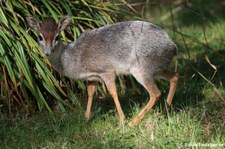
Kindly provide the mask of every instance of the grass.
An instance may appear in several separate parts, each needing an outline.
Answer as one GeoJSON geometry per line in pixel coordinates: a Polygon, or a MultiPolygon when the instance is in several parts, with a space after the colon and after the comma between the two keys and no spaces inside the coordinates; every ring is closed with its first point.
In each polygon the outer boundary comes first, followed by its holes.
{"type": "MultiPolygon", "coordinates": [[[[158,108],[156,108],[150,112],[140,124],[134,127],[122,126],[118,123],[118,117],[112,112],[108,112],[104,114],[99,114],[88,123],[84,123],[83,114],[74,112],[70,113],[55,113],[54,116],[47,113],[36,114],[24,119],[20,118],[1,120],[0,137],[3,142],[1,142],[1,148],[79,148],[147,148],[151,147],[162,148],[178,148],[191,143],[204,143],[219,144],[224,143],[224,129],[223,131],[224,122],[219,117],[225,112],[223,108],[225,105],[217,105],[217,108],[222,110],[221,113],[211,113],[210,108],[215,108],[210,102],[206,102],[193,106],[195,107],[187,107],[177,112],[173,108],[167,117],[158,114],[158,108]],[[220,124],[216,123],[220,120],[220,124]]],[[[134,114],[141,109],[137,108],[134,110],[134,114]]]]}
{"type": "MultiPolygon", "coordinates": [[[[80,109],[74,109],[74,111],[64,113],[55,111],[54,115],[47,112],[38,113],[24,117],[24,115],[19,115],[13,118],[2,117],[0,123],[0,148],[86,148],[160,148],[187,148],[196,144],[205,148],[204,145],[217,145],[217,148],[223,148],[225,137],[224,123],[225,106],[225,102],[221,100],[212,87],[208,85],[201,87],[202,91],[197,94],[189,93],[194,90],[200,90],[200,85],[193,86],[191,81],[186,86],[187,91],[183,90],[185,87],[180,87],[177,92],[174,103],[168,115],[164,116],[159,114],[162,105],[158,104],[148,113],[140,124],[132,127],[128,127],[127,123],[123,126],[119,124],[119,119],[115,113],[115,107],[110,97],[106,95],[103,100],[95,100],[93,104],[91,121],[86,124],[84,117],[84,111],[80,109]]],[[[143,94],[134,93],[129,88],[125,94],[120,94],[121,103],[127,117],[127,122],[141,110],[140,107],[146,103],[147,99],[147,95],[144,90],[143,94]]],[[[224,88],[218,88],[224,98],[225,95],[224,88]]],[[[163,83],[158,81],[160,88],[164,87],[163,83]]],[[[166,99],[164,91],[161,100],[166,99]]],[[[81,104],[85,107],[85,101],[81,104]]]]}
{"type": "MultiPolygon", "coordinates": [[[[24,115],[20,113],[14,117],[10,118],[1,113],[0,118],[0,148],[85,148],[147,148],[206,148],[210,148],[214,146],[221,149],[225,147],[225,99],[224,77],[225,71],[224,67],[225,59],[225,50],[224,39],[225,21],[221,19],[220,21],[212,23],[206,23],[205,34],[201,25],[189,25],[178,28],[175,34],[170,30],[165,28],[170,34],[176,42],[179,48],[179,54],[177,57],[177,69],[181,76],[178,89],[174,98],[173,104],[167,116],[159,115],[168,91],[168,84],[163,81],[156,81],[162,93],[160,101],[145,117],[140,124],[132,127],[128,127],[127,122],[123,127],[119,123],[119,119],[115,111],[114,103],[108,94],[103,94],[99,92],[95,98],[92,108],[92,117],[90,122],[86,123],[84,117],[84,112],[86,101],[81,99],[87,98],[84,91],[76,96],[81,102],[81,107],[74,107],[73,111],[68,110],[65,114],[56,109],[53,114],[46,112],[24,115]],[[215,71],[211,65],[205,60],[205,52],[207,52],[210,62],[217,67],[216,75],[212,78],[215,71]]],[[[119,97],[128,122],[138,113],[148,100],[148,95],[141,86],[137,84],[136,88],[130,87],[129,78],[125,78],[127,88],[123,94],[123,89],[119,89],[119,97]]]]}

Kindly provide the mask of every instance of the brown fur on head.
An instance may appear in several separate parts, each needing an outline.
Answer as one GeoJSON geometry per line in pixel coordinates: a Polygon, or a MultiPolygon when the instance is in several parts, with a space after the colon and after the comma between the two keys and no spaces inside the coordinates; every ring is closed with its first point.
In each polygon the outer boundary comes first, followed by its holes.
{"type": "Polygon", "coordinates": [[[71,19],[68,15],[66,15],[60,20],[58,24],[57,24],[53,18],[48,18],[43,21],[44,22],[39,23],[34,17],[30,16],[26,16],[26,19],[30,28],[34,29],[35,30],[39,33],[38,40],[39,43],[42,48],[45,55],[48,56],[50,55],[52,50],[56,48],[60,43],[60,41],[59,32],[62,30],[70,23],[71,19]]]}
{"type": "Polygon", "coordinates": [[[47,46],[54,47],[54,42],[51,41],[55,41],[58,42],[56,41],[60,40],[55,38],[59,38],[58,35],[58,26],[53,18],[47,18],[49,19],[45,19],[40,25],[40,29],[38,30],[39,34],[39,36],[42,36],[40,37],[39,38],[39,42],[44,39],[45,41],[45,43],[47,46]]]}

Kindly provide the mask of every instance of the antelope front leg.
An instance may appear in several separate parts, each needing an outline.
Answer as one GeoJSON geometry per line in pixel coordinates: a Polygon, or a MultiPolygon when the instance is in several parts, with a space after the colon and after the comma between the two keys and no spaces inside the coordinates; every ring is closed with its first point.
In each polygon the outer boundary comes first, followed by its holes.
{"type": "Polygon", "coordinates": [[[96,82],[92,81],[88,81],[87,83],[87,87],[88,99],[86,111],[85,115],[86,119],[86,121],[89,121],[91,112],[91,108],[94,94],[96,87],[96,82]]]}
{"type": "Polygon", "coordinates": [[[121,124],[124,124],[125,117],[119,101],[116,89],[115,79],[115,75],[113,71],[112,73],[107,73],[102,75],[102,78],[105,83],[106,86],[109,92],[113,99],[116,106],[117,111],[120,119],[121,124]]]}

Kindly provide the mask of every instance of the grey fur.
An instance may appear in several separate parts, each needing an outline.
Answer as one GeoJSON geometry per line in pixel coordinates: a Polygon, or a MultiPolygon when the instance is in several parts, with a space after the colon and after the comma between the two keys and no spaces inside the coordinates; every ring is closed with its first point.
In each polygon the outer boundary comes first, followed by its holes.
{"type": "Polygon", "coordinates": [[[163,113],[167,111],[167,109],[171,104],[178,84],[179,76],[177,73],[168,71],[167,67],[172,59],[177,53],[177,48],[166,32],[155,25],[151,23],[142,21],[131,21],[123,22],[95,29],[85,31],[76,41],[68,45],[64,45],[58,37],[59,32],[67,26],[71,20],[70,16],[66,16],[61,19],[58,24],[52,19],[46,19],[40,24],[36,19],[31,16],[27,16],[26,18],[30,27],[36,30],[39,34],[39,43],[54,68],[65,76],[74,79],[78,79],[89,80],[87,89],[88,95],[88,101],[86,113],[85,115],[88,121],[90,117],[90,113],[94,90],[96,86],[95,81],[103,80],[104,81],[109,92],[113,98],[121,121],[123,123],[125,117],[119,102],[116,91],[115,79],[115,75],[124,74],[131,74],[136,78],[138,82],[142,84],[148,92],[150,96],[150,100],[143,110],[137,115],[129,125],[132,125],[140,121],[144,116],[154,105],[159,98],[161,94],[154,82],[155,75],[158,75],[170,82],[170,88],[163,113]]]}
{"type": "Polygon", "coordinates": [[[90,80],[98,78],[102,78],[100,74],[109,71],[113,71],[117,74],[130,74],[132,69],[144,71],[149,77],[156,74],[167,67],[173,57],[177,52],[176,46],[165,31],[154,25],[148,22],[138,21],[129,21],[127,22],[123,22],[99,28],[98,29],[88,30],[81,35],[76,42],[62,48],[61,54],[54,55],[50,55],[49,59],[55,69],[62,73],[66,76],[75,79],[81,79],[90,80]]]}

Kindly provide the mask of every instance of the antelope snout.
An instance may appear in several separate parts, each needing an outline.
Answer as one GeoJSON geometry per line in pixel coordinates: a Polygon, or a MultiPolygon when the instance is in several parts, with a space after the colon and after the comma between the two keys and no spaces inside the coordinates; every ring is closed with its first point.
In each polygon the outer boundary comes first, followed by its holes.
{"type": "Polygon", "coordinates": [[[52,49],[52,47],[50,46],[45,46],[44,49],[44,53],[46,57],[49,57],[51,53],[52,49]]]}
{"type": "Polygon", "coordinates": [[[51,55],[49,53],[45,53],[45,56],[48,57],[51,55]]]}

